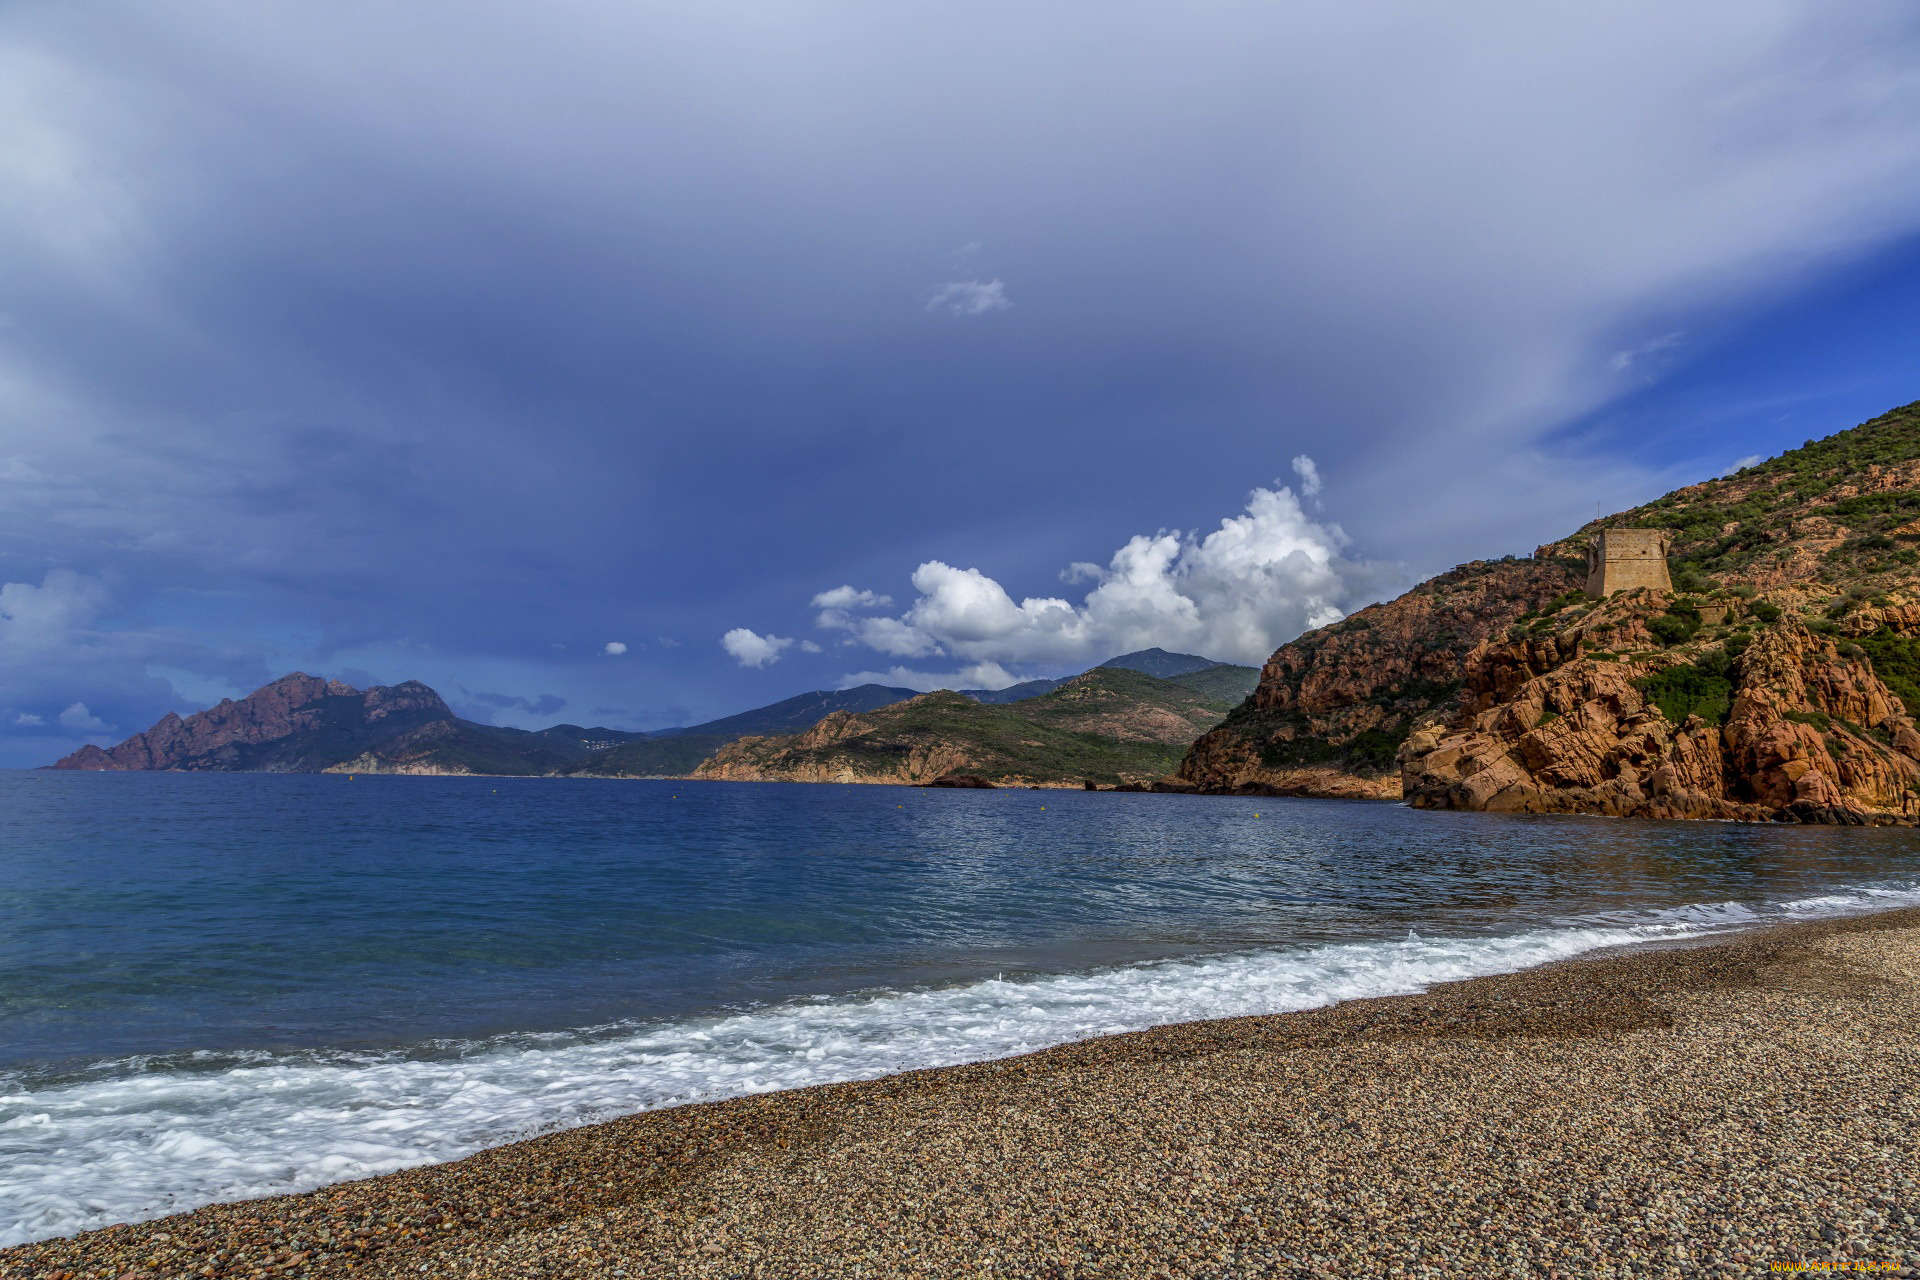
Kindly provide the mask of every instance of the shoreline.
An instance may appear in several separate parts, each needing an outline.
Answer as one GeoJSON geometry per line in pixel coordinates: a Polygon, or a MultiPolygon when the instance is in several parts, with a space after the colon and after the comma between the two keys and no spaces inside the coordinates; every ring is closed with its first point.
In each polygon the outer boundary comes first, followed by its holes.
{"type": "Polygon", "coordinates": [[[1920,1264],[1914,1167],[1920,1166],[1920,907],[1600,952],[1525,970],[1290,1013],[1176,1024],[1057,1046],[1024,1056],[655,1110],[489,1149],[457,1161],[0,1250],[0,1277],[515,1275],[614,1276],[1205,1276],[1416,1273],[1495,1268],[1629,1274],[1749,1274],[1773,1262],[1845,1259],[1920,1264]]]}

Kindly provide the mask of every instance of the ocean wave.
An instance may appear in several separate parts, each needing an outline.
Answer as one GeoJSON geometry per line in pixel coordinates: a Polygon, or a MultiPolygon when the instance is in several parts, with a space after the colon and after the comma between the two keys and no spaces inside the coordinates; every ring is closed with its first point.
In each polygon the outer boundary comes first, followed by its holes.
{"type": "Polygon", "coordinates": [[[197,1061],[130,1060],[43,1087],[0,1078],[0,1246],[162,1216],[213,1202],[282,1194],[454,1158],[529,1136],[666,1106],[1017,1055],[1047,1046],[1177,1022],[1292,1011],[1358,998],[1415,993],[1437,983],[1529,968],[1611,946],[1696,937],[1772,923],[1920,905],[1920,884],[1881,884],[1770,904],[1715,903],[1596,914],[1502,936],[1422,937],[1346,942],[1138,964],[1075,974],[806,1001],[710,1017],[433,1045],[430,1052],[250,1054],[197,1061]]]}

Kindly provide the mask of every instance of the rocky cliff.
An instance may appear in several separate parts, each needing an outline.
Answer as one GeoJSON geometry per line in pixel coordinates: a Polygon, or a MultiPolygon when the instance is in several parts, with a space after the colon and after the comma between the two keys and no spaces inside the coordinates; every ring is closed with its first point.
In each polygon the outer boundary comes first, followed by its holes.
{"type": "Polygon", "coordinates": [[[1366,608],[1338,624],[1309,633],[1277,650],[1265,665],[1257,688],[1220,726],[1201,737],[1181,761],[1178,778],[1205,791],[1399,798],[1400,786],[1396,754],[1415,721],[1456,699],[1471,659],[1523,615],[1577,586],[1579,576],[1566,563],[1509,559],[1465,565],[1430,580],[1393,601],[1366,608]]]}
{"type": "Polygon", "coordinates": [[[342,683],[294,672],[247,695],[184,718],[170,712],[152,728],[108,749],[88,745],[50,766],[57,769],[386,773],[449,775],[538,776],[565,771],[584,760],[646,740],[646,734],[568,724],[532,731],[482,724],[457,717],[433,689],[415,680],[361,690],[342,683]]]}
{"type": "Polygon", "coordinates": [[[55,763],[52,768],[75,770],[238,770],[286,772],[315,771],[418,726],[453,718],[453,713],[432,689],[416,681],[362,690],[296,672],[271,683],[240,700],[226,699],[214,707],[184,718],[171,712],[147,731],[106,750],[90,744],[55,763]]]}
{"type": "Polygon", "coordinates": [[[970,774],[1006,785],[1064,785],[1144,783],[1166,776],[1195,736],[1218,721],[1232,703],[1179,683],[1183,679],[1206,679],[1208,672],[1165,680],[1127,669],[1095,668],[1040,696],[1008,704],[983,704],[956,692],[940,691],[867,713],[832,713],[799,736],[743,738],[722,748],[695,772],[695,777],[763,781],[924,783],[946,774],[970,774]]]}
{"type": "Polygon", "coordinates": [[[1252,698],[1189,752],[1180,775],[1205,790],[1272,789],[1311,794],[1398,794],[1420,807],[1839,822],[1910,822],[1920,818],[1920,740],[1911,718],[1920,708],[1920,406],[1909,406],[1731,476],[1691,486],[1540,548],[1532,560],[1465,566],[1276,652],[1252,698]],[[1669,530],[1674,591],[1637,590],[1592,602],[1574,588],[1587,546],[1602,525],[1669,530]]]}
{"type": "Polygon", "coordinates": [[[1417,807],[1533,812],[1591,812],[1622,816],[1871,823],[1920,819],[1920,737],[1905,706],[1878,676],[1865,648],[1849,639],[1814,632],[1799,617],[1785,616],[1769,625],[1705,627],[1692,642],[1663,648],[1644,624],[1670,615],[1644,597],[1612,600],[1550,634],[1495,647],[1472,670],[1461,706],[1449,718],[1417,728],[1403,751],[1405,795],[1417,807]],[[1629,657],[1599,646],[1641,644],[1629,657]]]}

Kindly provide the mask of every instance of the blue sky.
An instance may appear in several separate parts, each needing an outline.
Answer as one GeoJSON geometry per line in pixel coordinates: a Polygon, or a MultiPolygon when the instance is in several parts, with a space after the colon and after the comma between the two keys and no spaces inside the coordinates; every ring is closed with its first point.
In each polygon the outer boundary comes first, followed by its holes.
{"type": "Polygon", "coordinates": [[[1919,397],[1920,21],[1902,4],[1763,1],[1553,6],[1338,3],[787,5],[727,0],[677,10],[585,0],[143,4],[17,0],[0,11],[0,693],[0,764],[33,765],[300,669],[361,682],[421,677],[479,719],[662,727],[873,676],[926,688],[1063,672],[1150,642],[1250,662],[1294,634],[1465,558],[1523,551],[1590,518],[1919,397]]]}

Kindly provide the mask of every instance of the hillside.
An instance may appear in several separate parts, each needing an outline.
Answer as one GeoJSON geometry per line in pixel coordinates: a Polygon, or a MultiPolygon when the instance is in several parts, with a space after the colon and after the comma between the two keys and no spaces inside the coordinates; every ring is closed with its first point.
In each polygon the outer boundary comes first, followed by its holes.
{"type": "Polygon", "coordinates": [[[1815,821],[1911,821],[1920,816],[1920,739],[1911,722],[1920,696],[1920,406],[1909,406],[1733,475],[1691,486],[1542,546],[1534,558],[1464,566],[1275,652],[1254,695],[1188,753],[1179,776],[1205,790],[1275,790],[1314,794],[1404,795],[1415,806],[1815,821]],[[1639,590],[1592,602],[1580,590],[1588,543],[1603,525],[1669,529],[1674,592],[1639,590]]]}
{"type": "Polygon", "coordinates": [[[798,736],[744,738],[726,746],[696,771],[695,777],[749,780],[918,783],[951,773],[965,773],[1012,785],[1083,785],[1086,780],[1111,785],[1164,778],[1196,735],[1219,720],[1231,703],[1127,668],[1100,667],[1087,672],[1038,697],[1008,704],[984,704],[955,692],[939,691],[866,714],[835,713],[798,736]]]}
{"type": "Polygon", "coordinates": [[[1251,790],[1282,794],[1399,798],[1400,787],[1396,753],[1417,719],[1453,702],[1471,655],[1530,611],[1576,587],[1580,578],[1565,564],[1511,559],[1467,564],[1435,577],[1397,599],[1363,609],[1338,624],[1310,632],[1276,651],[1262,669],[1255,690],[1220,725],[1197,741],[1180,765],[1179,778],[1209,791],[1251,790]]]}
{"type": "Polygon", "coordinates": [[[170,712],[151,728],[107,750],[88,744],[50,767],[65,770],[145,770],[315,772],[404,733],[435,722],[453,720],[453,713],[433,690],[415,680],[363,690],[295,672],[269,684],[240,700],[225,699],[214,707],[184,718],[170,712]]]}

